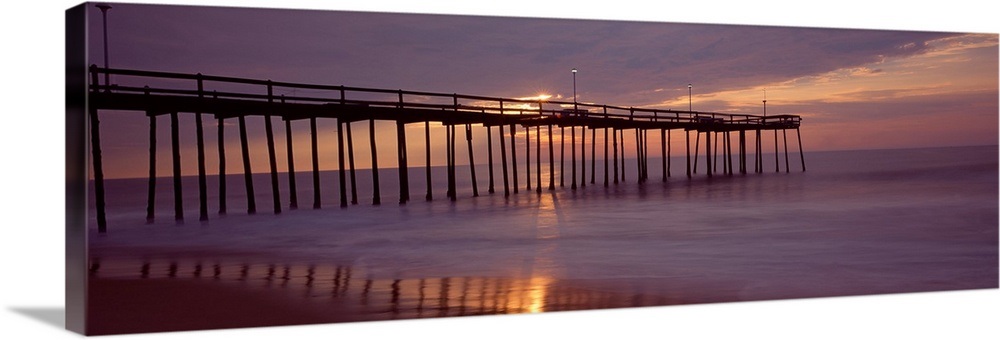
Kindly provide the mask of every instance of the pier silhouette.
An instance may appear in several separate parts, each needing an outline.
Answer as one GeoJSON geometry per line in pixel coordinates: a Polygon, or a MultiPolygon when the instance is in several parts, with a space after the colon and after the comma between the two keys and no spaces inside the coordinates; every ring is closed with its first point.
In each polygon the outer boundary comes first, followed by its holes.
{"type": "MultiPolygon", "coordinates": [[[[519,179],[523,177],[526,192],[542,193],[542,128],[547,131],[548,190],[556,190],[553,128],[570,129],[570,189],[587,187],[587,130],[590,130],[590,184],[597,184],[597,134],[603,136],[603,186],[626,181],[625,131],[634,131],[636,182],[649,181],[649,132],[659,133],[662,155],[662,181],[671,176],[670,131],[679,130],[685,134],[687,179],[698,173],[698,154],[704,133],[705,176],[720,175],[718,157],[721,146],[721,175],[748,174],[748,133],[754,133],[754,173],[764,173],[762,131],[774,130],[775,171],[779,172],[778,130],[783,134],[785,169],[789,173],[787,129],[796,131],[802,172],[806,170],[799,130],[800,115],[763,115],[630,107],[613,105],[533,99],[504,98],[474,95],[282,82],[257,79],[138,70],[103,68],[93,65],[89,69],[88,110],[98,231],[107,232],[104,177],[99,112],[103,110],[142,111],[149,119],[149,162],[147,222],[155,219],[157,117],[169,117],[175,220],[184,221],[178,119],[181,113],[195,115],[199,201],[199,220],[209,220],[204,119],[208,114],[218,122],[219,193],[218,214],[227,214],[224,120],[237,119],[248,214],[257,213],[246,119],[264,119],[273,209],[275,215],[283,211],[272,117],[284,122],[287,149],[288,209],[298,208],[291,126],[294,121],[309,121],[310,131],[314,209],[321,209],[317,119],[337,120],[337,154],[340,207],[358,204],[352,124],[367,121],[370,135],[373,193],[372,204],[381,204],[375,121],[395,121],[400,205],[410,201],[406,124],[424,124],[426,146],[426,200],[433,200],[431,168],[430,122],[446,126],[447,198],[457,200],[457,128],[464,128],[473,196],[479,196],[472,137],[475,126],[484,129],[487,141],[499,140],[503,195],[519,194],[519,179]],[[525,134],[524,176],[518,176],[517,133],[525,134]],[[534,184],[532,180],[531,130],[536,135],[534,184]],[[303,91],[311,95],[275,95],[275,89],[303,91]],[[140,86],[109,84],[111,78],[147,85],[140,86]],[[692,161],[691,132],[695,132],[694,157],[692,161]],[[582,131],[578,149],[576,130],[582,131]],[[581,174],[577,177],[578,153],[581,174]]],[[[488,143],[488,194],[496,193],[493,142],[488,143]]],[[[559,187],[565,187],[565,138],[560,138],[559,187]]]]}

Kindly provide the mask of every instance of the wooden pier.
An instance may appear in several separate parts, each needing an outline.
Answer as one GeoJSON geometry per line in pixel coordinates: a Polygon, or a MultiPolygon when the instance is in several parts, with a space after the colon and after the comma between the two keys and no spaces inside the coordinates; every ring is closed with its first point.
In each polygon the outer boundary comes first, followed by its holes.
{"type": "MultiPolygon", "coordinates": [[[[292,121],[308,121],[310,127],[314,209],[321,209],[320,193],[317,119],[337,121],[339,200],[341,208],[358,203],[352,123],[369,122],[374,205],[381,204],[375,121],[395,121],[399,176],[399,204],[410,201],[406,124],[424,124],[426,146],[426,200],[433,200],[431,171],[430,122],[446,126],[447,198],[457,200],[456,126],[465,130],[473,197],[480,194],[476,178],[473,139],[474,127],[484,129],[488,145],[488,193],[495,193],[493,138],[499,142],[503,195],[519,194],[519,178],[523,177],[525,191],[542,194],[542,127],[548,132],[549,190],[555,190],[555,164],[552,128],[570,129],[570,188],[575,190],[587,187],[587,134],[590,129],[590,184],[596,184],[598,135],[603,137],[603,186],[625,182],[625,131],[634,132],[636,183],[649,181],[649,132],[659,134],[663,160],[661,170],[663,182],[670,176],[670,131],[683,131],[687,145],[686,178],[697,174],[700,144],[704,144],[704,175],[711,177],[719,174],[718,157],[722,157],[721,174],[731,176],[736,172],[747,174],[748,130],[756,137],[754,173],[764,173],[762,131],[773,130],[775,138],[775,172],[780,171],[777,139],[779,129],[783,138],[786,173],[789,167],[786,130],[794,130],[798,139],[801,119],[798,115],[762,115],[640,108],[598,104],[494,97],[300,83],[203,75],[91,67],[88,105],[98,231],[107,231],[99,110],[143,111],[150,119],[148,222],[154,221],[156,168],[157,118],[165,115],[170,118],[175,220],[183,221],[178,122],[178,114],[193,114],[196,120],[199,205],[199,220],[209,220],[207,196],[203,116],[210,115],[218,122],[219,192],[218,214],[226,214],[226,149],[223,141],[223,121],[234,118],[238,121],[248,214],[256,213],[246,119],[264,119],[274,214],[280,214],[286,202],[289,209],[298,209],[291,130],[292,121]],[[280,118],[285,126],[289,191],[284,202],[279,186],[272,118],[280,118]],[[523,176],[518,175],[517,134],[525,135],[523,176]],[[276,88],[327,95],[274,95],[276,88]],[[535,134],[535,164],[531,165],[531,133],[535,134]],[[116,84],[99,83],[100,76],[114,76],[116,84]],[[690,148],[691,132],[695,133],[695,149],[690,148]],[[577,149],[577,129],[581,136],[577,149]],[[534,166],[535,183],[531,178],[534,166]]],[[[560,138],[560,187],[565,187],[565,139],[560,138]]],[[[801,140],[798,140],[801,171],[805,171],[801,140]]]]}

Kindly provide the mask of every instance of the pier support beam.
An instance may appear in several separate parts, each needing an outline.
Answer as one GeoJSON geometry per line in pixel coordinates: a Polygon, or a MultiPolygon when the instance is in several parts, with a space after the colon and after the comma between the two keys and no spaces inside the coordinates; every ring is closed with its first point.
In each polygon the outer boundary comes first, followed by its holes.
{"type": "Polygon", "coordinates": [[[694,131],[694,169],[693,171],[696,175],[698,172],[698,150],[701,144],[701,131],[695,130],[694,131]]]}
{"type": "Polygon", "coordinates": [[[487,133],[487,137],[488,165],[488,178],[489,176],[488,185],[488,193],[492,194],[495,192],[494,177],[493,149],[492,136],[492,127],[488,126],[485,126],[487,133]]]}
{"type": "Polygon", "coordinates": [[[243,165],[243,169],[247,202],[247,213],[251,215],[256,214],[256,209],[254,189],[253,183],[250,157],[248,143],[248,138],[246,129],[245,116],[238,116],[238,122],[240,133],[241,150],[243,165]]]}
{"type": "Polygon", "coordinates": [[[712,154],[712,145],[711,141],[712,137],[712,131],[706,131],[706,145],[705,143],[706,151],[706,172],[709,178],[713,177],[713,173],[712,162],[713,161],[712,154]]]}
{"type": "Polygon", "coordinates": [[[450,165],[449,169],[450,183],[449,189],[450,195],[450,200],[453,202],[457,200],[457,162],[456,137],[457,133],[455,125],[450,125],[449,128],[450,133],[448,149],[449,147],[449,155],[450,165]]]}
{"type": "Polygon", "coordinates": [[[146,220],[147,224],[154,222],[155,214],[155,201],[156,179],[156,116],[151,113],[147,112],[149,119],[149,168],[147,210],[146,220]]]}
{"type": "Polygon", "coordinates": [[[618,147],[621,148],[622,158],[621,160],[622,164],[622,183],[625,183],[625,130],[622,130],[618,135],[619,140],[618,143],[618,147]]]}
{"type": "Polygon", "coordinates": [[[454,161],[453,155],[454,149],[451,145],[455,142],[453,136],[454,132],[453,125],[445,125],[446,133],[446,142],[445,146],[446,150],[446,166],[447,184],[446,197],[453,201],[455,200],[455,193],[453,190],[453,184],[455,180],[453,171],[454,165],[453,161],[454,161]]]}
{"type": "Polygon", "coordinates": [[[739,157],[740,164],[739,168],[742,175],[747,173],[746,158],[747,153],[746,150],[746,137],[745,130],[739,130],[739,144],[740,142],[739,149],[740,154],[739,157]]]}
{"type": "Polygon", "coordinates": [[[380,205],[381,201],[380,196],[380,189],[378,163],[375,128],[375,120],[370,118],[369,123],[370,147],[371,151],[372,169],[373,191],[373,198],[372,205],[380,205]]]}
{"type": "Polygon", "coordinates": [[[787,132],[786,134],[787,129],[782,129],[783,140],[784,146],[785,159],[786,167],[786,173],[790,172],[788,155],[787,138],[787,132]]]}
{"type": "MultiPolygon", "coordinates": [[[[91,107],[88,111],[90,123],[90,137],[92,158],[91,161],[93,166],[95,187],[95,200],[97,224],[99,233],[106,233],[107,229],[106,211],[105,192],[102,155],[100,137],[100,124],[98,114],[98,109],[91,107]]],[[[91,84],[98,84],[97,73],[94,69],[97,66],[91,66],[91,84]]]]}
{"type": "Polygon", "coordinates": [[[466,138],[468,149],[470,168],[472,184],[473,196],[477,197],[479,196],[477,179],[476,174],[475,163],[473,151],[472,132],[471,124],[465,124],[465,130],[466,138]]]}
{"type": "Polygon", "coordinates": [[[227,192],[226,165],[225,145],[224,122],[224,118],[217,118],[217,139],[218,147],[219,169],[219,206],[218,215],[225,215],[227,212],[227,204],[226,200],[227,192]]]}
{"type": "Polygon", "coordinates": [[[318,145],[318,137],[316,119],[315,117],[310,117],[310,130],[311,152],[312,168],[313,190],[313,209],[321,209],[321,198],[319,170],[318,145]]]}
{"type": "Polygon", "coordinates": [[[603,156],[604,164],[604,186],[607,187],[609,186],[609,157],[608,149],[609,145],[608,140],[608,130],[609,130],[606,126],[603,130],[604,134],[604,158],[603,156]]]}
{"type": "Polygon", "coordinates": [[[170,112],[172,153],[174,202],[175,220],[179,222],[183,221],[183,203],[181,177],[181,163],[179,140],[178,112],[170,112]]]}
{"type": "Polygon", "coordinates": [[[617,184],[619,183],[618,160],[619,149],[618,146],[618,129],[612,129],[613,156],[614,156],[613,162],[614,168],[614,183],[617,184]]]}
{"type": "Polygon", "coordinates": [[[571,126],[571,142],[570,140],[571,148],[572,176],[571,189],[574,190],[577,188],[577,173],[576,152],[576,147],[575,140],[576,142],[575,136],[576,138],[575,126],[571,126]]]}
{"type": "Polygon", "coordinates": [[[581,169],[580,186],[581,188],[586,186],[586,132],[587,128],[585,125],[581,127],[581,149],[580,147],[581,155],[581,169]]]}
{"type": "Polygon", "coordinates": [[[348,205],[346,177],[345,152],[344,123],[342,119],[338,118],[337,119],[338,156],[338,173],[340,197],[340,206],[345,209],[348,205]]]}
{"type": "MultiPolygon", "coordinates": [[[[208,221],[208,215],[207,180],[205,160],[205,148],[204,137],[203,116],[201,112],[195,112],[197,157],[198,178],[199,192],[199,221],[208,221]]],[[[201,75],[198,73],[198,88],[199,98],[203,97],[203,89],[201,75]]]]}
{"type": "Polygon", "coordinates": [[[642,129],[636,129],[635,132],[636,159],[637,165],[637,182],[642,184],[643,180],[643,156],[642,133],[642,129]]]}
{"type": "MultiPolygon", "coordinates": [[[[275,214],[280,214],[281,212],[279,185],[277,170],[277,165],[272,124],[271,119],[271,112],[264,115],[265,123],[265,133],[267,142],[272,189],[273,209],[275,214]]],[[[268,96],[268,104],[269,106],[273,104],[272,86],[269,79],[267,88],[268,96]]]]}
{"type": "Polygon", "coordinates": [[[536,125],[536,159],[536,191],[539,195],[542,191],[541,166],[541,142],[540,125],[536,125]]]}
{"type": "Polygon", "coordinates": [[[776,128],[774,131],[774,143],[775,165],[775,171],[776,173],[780,172],[779,159],[778,138],[778,133],[776,128]]]}
{"type": "Polygon", "coordinates": [[[285,120],[286,149],[288,169],[289,193],[290,191],[289,209],[294,210],[298,208],[297,200],[297,194],[294,162],[292,130],[291,129],[291,120],[285,120]]]}
{"type": "Polygon", "coordinates": [[[805,172],[806,168],[804,158],[804,152],[802,146],[801,138],[799,128],[797,127],[795,128],[796,132],[796,136],[798,141],[799,146],[800,158],[802,167],[802,171],[805,172]]]}
{"type": "Polygon", "coordinates": [[[688,130],[685,130],[686,149],[687,167],[687,176],[690,180],[691,176],[691,169],[690,148],[690,134],[688,130]]]}
{"type": "Polygon", "coordinates": [[[552,125],[547,125],[548,132],[548,136],[549,174],[549,185],[548,190],[555,190],[554,182],[555,184],[554,167],[554,157],[553,134],[552,125]]]}
{"type": "MultiPolygon", "coordinates": [[[[500,145],[501,149],[502,171],[504,186],[504,193],[505,197],[509,197],[510,193],[506,152],[506,146],[504,132],[504,128],[501,123],[499,126],[499,137],[500,145]]],[[[502,110],[502,101],[501,103],[501,112],[502,110]]]]}
{"type": "Polygon", "coordinates": [[[398,168],[400,191],[399,203],[404,204],[409,201],[408,166],[405,127],[405,123],[401,121],[396,121],[398,143],[397,144],[398,150],[397,154],[398,158],[398,168]]]}
{"type": "Polygon", "coordinates": [[[565,168],[564,164],[565,158],[565,127],[560,125],[560,187],[565,187],[564,181],[565,177],[565,168]]]}
{"type": "MultiPolygon", "coordinates": [[[[425,164],[426,186],[426,190],[425,201],[433,201],[432,185],[431,162],[431,142],[430,136],[429,121],[425,121],[424,127],[425,135],[425,148],[426,146],[425,160],[426,166],[425,164]]],[[[492,168],[490,177],[491,185],[491,194],[492,192],[492,168]]]]}
{"type": "MultiPolygon", "coordinates": [[[[345,124],[347,143],[348,166],[349,168],[351,192],[351,204],[354,205],[358,204],[357,184],[356,177],[356,171],[354,157],[353,138],[352,134],[351,121],[347,121],[345,124]]],[[[290,150],[288,154],[292,154],[290,150]]]]}
{"type": "Polygon", "coordinates": [[[668,158],[666,154],[667,150],[666,142],[667,144],[666,133],[667,129],[660,129],[661,143],[661,153],[662,171],[661,169],[662,175],[662,181],[666,182],[668,174],[667,162],[668,158]]]}
{"type": "Polygon", "coordinates": [[[526,191],[531,191],[531,168],[530,163],[531,159],[530,136],[530,127],[525,126],[525,158],[526,156],[525,162],[526,184],[526,191]]]}
{"type": "Polygon", "coordinates": [[[516,131],[516,124],[510,124],[510,130],[511,158],[511,162],[513,185],[513,191],[515,194],[518,193],[518,178],[517,167],[516,158],[517,160],[516,149],[515,137],[516,131]]]}
{"type": "Polygon", "coordinates": [[[597,129],[592,130],[594,131],[590,131],[590,184],[594,184],[596,180],[595,178],[597,175],[597,129]]]}

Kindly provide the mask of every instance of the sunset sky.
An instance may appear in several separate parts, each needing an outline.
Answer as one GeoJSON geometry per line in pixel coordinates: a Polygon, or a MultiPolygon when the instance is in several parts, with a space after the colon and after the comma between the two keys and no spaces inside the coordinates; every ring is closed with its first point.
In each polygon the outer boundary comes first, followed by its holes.
{"type": "MultiPolygon", "coordinates": [[[[897,148],[996,144],[998,132],[998,39],[996,34],[949,33],[548,19],[166,6],[114,5],[108,20],[111,67],[231,76],[283,81],[509,97],[529,97],[545,94],[557,99],[573,100],[571,68],[577,68],[578,101],[628,106],[686,110],[688,102],[687,84],[692,83],[694,110],[760,114],[765,88],[769,114],[797,114],[803,116],[802,135],[805,151],[897,148]]],[[[142,113],[105,111],[101,113],[106,177],[140,177],[146,175],[148,121],[142,113]]],[[[321,168],[336,169],[336,125],[330,120],[320,122],[321,168]]],[[[379,165],[394,166],[396,148],[393,122],[379,123],[379,165]]],[[[255,172],[268,169],[261,118],[249,118],[255,172]]],[[[90,12],[90,56],[92,63],[102,64],[101,13],[94,7],[90,12]]],[[[302,150],[295,164],[300,171],[309,168],[308,123],[293,123],[296,150],[302,150]]],[[[169,174],[169,123],[161,117],[158,173],[169,174]]],[[[370,165],[367,144],[367,124],[358,122],[354,129],[359,168],[370,165]]],[[[183,156],[194,160],[193,115],[182,113],[183,156]]],[[[410,166],[423,165],[423,158],[411,156],[423,147],[423,124],[411,124],[410,166]]],[[[239,147],[237,129],[227,126],[227,145],[235,155],[239,147]]],[[[279,159],[284,160],[284,129],[275,119],[279,159]]],[[[215,146],[215,121],[206,117],[206,144],[215,146]]],[[[444,129],[434,123],[432,130],[435,146],[443,150],[444,129]]],[[[674,134],[674,155],[683,154],[683,134],[674,134]]],[[[443,151],[435,153],[432,164],[444,165],[443,151]]],[[[485,151],[484,130],[478,128],[479,148],[485,151]]],[[[186,162],[184,174],[195,174],[194,162],[186,162]]],[[[239,157],[229,157],[230,168],[239,169],[239,157]]],[[[214,153],[209,152],[209,169],[216,169],[214,153]]]]}

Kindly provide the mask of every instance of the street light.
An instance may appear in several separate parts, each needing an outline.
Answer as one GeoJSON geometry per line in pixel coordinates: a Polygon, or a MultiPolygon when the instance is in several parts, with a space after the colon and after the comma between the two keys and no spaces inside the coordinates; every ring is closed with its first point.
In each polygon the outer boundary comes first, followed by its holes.
{"type": "Polygon", "coordinates": [[[689,93],[689,111],[692,111],[692,90],[692,84],[689,83],[688,85],[689,93]]]}
{"type": "MultiPolygon", "coordinates": [[[[95,7],[99,8],[102,12],[103,22],[104,59],[104,67],[105,69],[109,68],[108,55],[108,41],[107,18],[107,11],[112,8],[110,5],[104,4],[97,4],[95,7]]],[[[105,86],[110,86],[109,77],[110,79],[110,74],[105,70],[105,86]]]]}
{"type": "Polygon", "coordinates": [[[573,75],[573,87],[574,107],[574,113],[576,113],[577,109],[577,104],[576,83],[576,73],[578,72],[576,68],[573,68],[571,71],[573,75]]]}
{"type": "Polygon", "coordinates": [[[766,89],[764,89],[763,92],[764,92],[763,107],[763,115],[766,119],[766,101],[767,103],[766,96],[766,89]]]}

